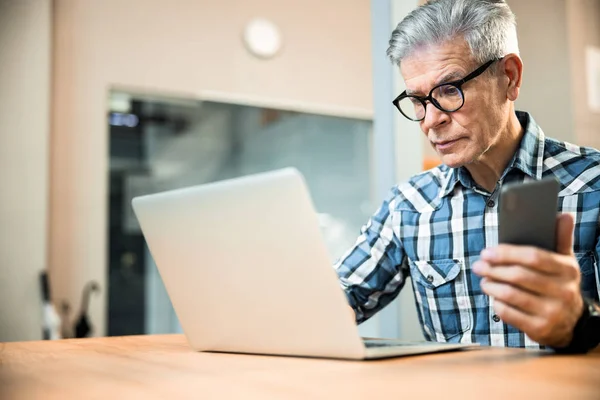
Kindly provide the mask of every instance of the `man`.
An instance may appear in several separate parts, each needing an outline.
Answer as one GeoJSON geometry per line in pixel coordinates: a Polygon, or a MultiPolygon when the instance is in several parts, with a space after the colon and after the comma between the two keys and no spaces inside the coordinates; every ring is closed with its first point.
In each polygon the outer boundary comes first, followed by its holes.
{"type": "Polygon", "coordinates": [[[548,347],[565,352],[584,352],[598,345],[598,282],[600,186],[600,152],[548,139],[529,113],[515,111],[514,104],[520,92],[523,66],[519,53],[514,15],[503,0],[434,0],[414,10],[393,31],[387,54],[398,67],[408,89],[394,100],[394,105],[406,117],[418,123],[444,164],[396,186],[376,213],[363,228],[356,245],[334,265],[358,323],[365,321],[395,298],[409,276],[411,278],[422,330],[427,341],[476,342],[486,345],[536,348],[548,347]],[[551,177],[560,181],[559,216],[557,220],[557,251],[550,252],[527,246],[498,245],[498,197],[502,185],[511,182],[551,177]]]}

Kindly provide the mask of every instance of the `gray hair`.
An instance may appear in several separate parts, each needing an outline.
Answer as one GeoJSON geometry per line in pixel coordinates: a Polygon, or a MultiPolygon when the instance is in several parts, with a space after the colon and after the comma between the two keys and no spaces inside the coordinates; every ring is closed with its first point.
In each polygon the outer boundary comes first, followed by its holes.
{"type": "Polygon", "coordinates": [[[415,9],[403,19],[392,33],[388,48],[387,55],[394,64],[400,65],[401,61],[419,47],[430,45],[438,45],[458,37],[464,38],[470,48],[472,55],[476,62],[483,63],[496,58],[500,58],[509,53],[519,53],[518,46],[515,16],[504,0],[431,0],[425,4],[415,9]]]}

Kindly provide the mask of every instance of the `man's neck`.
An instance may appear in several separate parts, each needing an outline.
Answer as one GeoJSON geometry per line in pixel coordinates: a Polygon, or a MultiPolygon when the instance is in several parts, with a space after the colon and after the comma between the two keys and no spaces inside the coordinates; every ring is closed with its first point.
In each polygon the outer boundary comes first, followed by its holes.
{"type": "Polygon", "coordinates": [[[489,192],[493,192],[499,179],[513,157],[520,144],[524,131],[514,111],[510,115],[508,122],[506,126],[496,142],[476,161],[465,166],[471,175],[476,184],[489,192]]]}

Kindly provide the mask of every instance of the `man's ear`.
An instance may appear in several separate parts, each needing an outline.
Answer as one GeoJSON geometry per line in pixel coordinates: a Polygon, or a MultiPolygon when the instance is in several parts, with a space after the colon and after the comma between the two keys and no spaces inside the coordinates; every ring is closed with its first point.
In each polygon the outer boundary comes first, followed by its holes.
{"type": "Polygon", "coordinates": [[[512,101],[515,101],[518,97],[522,80],[523,66],[522,59],[516,54],[512,53],[507,55],[502,59],[500,67],[507,80],[506,92],[507,98],[512,101]]]}

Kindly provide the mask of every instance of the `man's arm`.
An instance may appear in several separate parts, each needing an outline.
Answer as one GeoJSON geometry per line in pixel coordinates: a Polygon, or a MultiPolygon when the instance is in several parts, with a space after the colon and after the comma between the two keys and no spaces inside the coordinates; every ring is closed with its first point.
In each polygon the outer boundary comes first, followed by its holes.
{"type": "Polygon", "coordinates": [[[334,266],[339,277],[340,283],[346,294],[350,305],[354,312],[356,321],[360,323],[366,320],[393,300],[397,295],[404,284],[406,276],[401,267],[402,261],[405,255],[401,243],[394,233],[392,227],[392,209],[397,192],[392,192],[389,196],[361,230],[361,234],[354,245],[334,266]]]}

